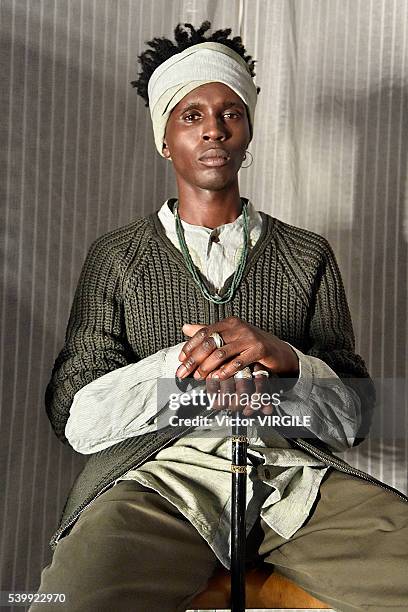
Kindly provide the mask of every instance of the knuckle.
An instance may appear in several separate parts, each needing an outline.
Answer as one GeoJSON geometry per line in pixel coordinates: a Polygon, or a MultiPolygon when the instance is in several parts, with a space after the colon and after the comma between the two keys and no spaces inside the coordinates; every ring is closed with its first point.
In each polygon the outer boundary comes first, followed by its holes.
{"type": "Polygon", "coordinates": [[[206,337],[203,342],[202,345],[205,350],[209,350],[214,348],[215,344],[214,338],[206,337]]]}
{"type": "Polygon", "coordinates": [[[258,340],[256,340],[254,346],[255,351],[260,354],[263,352],[263,345],[262,341],[258,340]]]}
{"type": "Polygon", "coordinates": [[[183,349],[184,354],[188,355],[186,354],[191,351],[191,344],[189,340],[184,346],[183,349]]]}
{"type": "Polygon", "coordinates": [[[195,361],[193,357],[191,355],[184,363],[184,365],[188,368],[189,368],[195,365],[195,361]]]}
{"type": "Polygon", "coordinates": [[[234,360],[232,364],[234,368],[241,369],[243,366],[243,361],[238,359],[236,360],[234,360]]]}
{"type": "Polygon", "coordinates": [[[207,337],[208,335],[208,328],[206,327],[201,329],[197,332],[199,337],[203,339],[207,337]]]}
{"type": "Polygon", "coordinates": [[[215,356],[220,359],[221,359],[225,358],[227,354],[225,350],[221,348],[222,349],[217,349],[216,353],[215,351],[215,356]]]}

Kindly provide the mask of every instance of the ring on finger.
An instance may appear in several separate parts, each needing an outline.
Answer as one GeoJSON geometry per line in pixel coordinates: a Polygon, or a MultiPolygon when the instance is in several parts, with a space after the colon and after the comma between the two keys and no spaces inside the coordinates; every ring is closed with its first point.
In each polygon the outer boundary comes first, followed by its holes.
{"type": "Polygon", "coordinates": [[[253,377],[262,376],[268,378],[269,378],[270,375],[268,371],[266,370],[258,370],[253,372],[253,377]]]}
{"type": "Polygon", "coordinates": [[[213,332],[208,336],[213,338],[215,342],[216,346],[216,348],[220,348],[225,344],[223,339],[221,335],[217,332],[213,332]]]}
{"type": "Polygon", "coordinates": [[[252,379],[252,373],[249,367],[247,366],[235,373],[234,376],[235,379],[252,379]]]}

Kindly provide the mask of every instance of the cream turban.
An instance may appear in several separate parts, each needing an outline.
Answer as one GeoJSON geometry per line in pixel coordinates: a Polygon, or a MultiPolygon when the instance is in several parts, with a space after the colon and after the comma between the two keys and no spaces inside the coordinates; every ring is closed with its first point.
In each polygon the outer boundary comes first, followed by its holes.
{"type": "Polygon", "coordinates": [[[172,56],[156,68],[148,82],[148,93],[150,113],[152,119],[155,142],[158,151],[163,156],[162,149],[167,121],[173,108],[179,103],[181,99],[194,89],[206,83],[215,82],[221,82],[228,86],[241,98],[248,108],[251,132],[252,136],[257,95],[256,87],[251,76],[248,65],[240,55],[225,45],[215,42],[205,42],[188,47],[183,51],[172,56]]]}

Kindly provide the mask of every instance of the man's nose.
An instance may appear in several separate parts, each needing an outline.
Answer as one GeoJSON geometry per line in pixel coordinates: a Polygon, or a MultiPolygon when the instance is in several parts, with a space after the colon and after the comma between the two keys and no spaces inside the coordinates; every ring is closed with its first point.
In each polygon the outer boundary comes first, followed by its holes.
{"type": "Polygon", "coordinates": [[[222,140],[226,138],[228,131],[222,117],[220,118],[214,116],[208,118],[203,125],[203,131],[202,136],[204,140],[222,140]]]}

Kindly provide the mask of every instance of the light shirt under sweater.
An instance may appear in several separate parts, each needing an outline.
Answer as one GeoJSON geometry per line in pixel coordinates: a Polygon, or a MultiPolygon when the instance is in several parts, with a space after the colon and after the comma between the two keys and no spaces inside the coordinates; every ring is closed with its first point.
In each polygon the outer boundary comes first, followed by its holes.
{"type": "MultiPolygon", "coordinates": [[[[242,214],[233,222],[225,224],[213,229],[202,226],[193,225],[181,220],[188,249],[193,262],[200,270],[215,290],[222,288],[227,278],[233,274],[237,268],[243,247],[243,218],[242,214]]],[[[179,242],[175,226],[174,216],[168,205],[168,201],[158,210],[158,216],[166,232],[167,236],[176,247],[180,250],[179,242]]],[[[249,248],[253,247],[260,235],[262,226],[262,219],[259,213],[255,209],[250,201],[248,205],[249,227],[249,248]]]]}
{"type": "MultiPolygon", "coordinates": [[[[129,471],[117,480],[133,479],[155,490],[175,505],[199,531],[226,567],[230,564],[230,533],[231,447],[228,429],[215,435],[213,429],[196,431],[182,438],[137,469],[129,471]]],[[[158,378],[173,378],[179,364],[178,355],[183,343],[158,352],[138,362],[113,371],[85,386],[75,395],[65,433],[72,446],[81,453],[92,453],[114,444],[126,438],[155,430],[154,418],[158,407],[156,391],[158,378]]],[[[267,524],[283,537],[290,538],[304,523],[316,498],[321,481],[328,468],[302,451],[295,449],[273,429],[257,431],[255,427],[249,430],[248,464],[252,466],[247,479],[247,532],[260,514],[267,524]]],[[[285,414],[310,414],[310,406],[318,416],[311,430],[335,450],[350,446],[360,423],[359,398],[339,380],[339,386],[333,389],[334,372],[320,359],[306,355],[292,346],[298,355],[300,370],[299,379],[282,406],[285,414]],[[331,383],[325,388],[324,378],[331,383]]],[[[195,263],[214,287],[219,289],[234,271],[242,246],[242,214],[235,221],[214,230],[182,222],[188,247],[195,263]],[[217,243],[211,239],[217,235],[217,243]]],[[[166,201],[159,211],[159,218],[169,239],[179,248],[173,215],[166,201]]],[[[249,203],[250,245],[255,245],[261,231],[261,217],[249,203]]]]}

